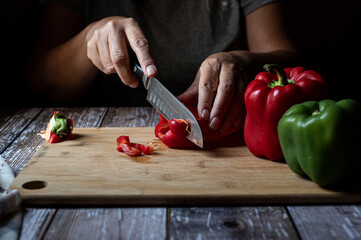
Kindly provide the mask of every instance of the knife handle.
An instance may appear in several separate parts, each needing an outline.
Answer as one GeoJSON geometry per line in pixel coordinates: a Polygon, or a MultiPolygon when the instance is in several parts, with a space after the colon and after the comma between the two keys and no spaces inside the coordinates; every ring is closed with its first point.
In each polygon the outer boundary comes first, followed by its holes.
{"type": "Polygon", "coordinates": [[[143,82],[145,88],[148,89],[148,87],[149,77],[146,76],[139,65],[134,62],[132,62],[131,67],[133,72],[138,79],[139,80],[143,82]]]}

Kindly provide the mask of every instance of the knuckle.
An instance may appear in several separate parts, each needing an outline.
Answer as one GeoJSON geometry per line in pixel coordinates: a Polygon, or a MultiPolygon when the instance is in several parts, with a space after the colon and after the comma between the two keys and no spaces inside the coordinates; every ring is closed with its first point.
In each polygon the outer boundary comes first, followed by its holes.
{"type": "Polygon", "coordinates": [[[233,79],[237,80],[240,77],[241,73],[241,69],[236,65],[238,64],[232,63],[228,63],[227,65],[227,69],[230,73],[230,77],[233,79]]]}
{"type": "Polygon", "coordinates": [[[235,88],[235,83],[234,85],[233,81],[224,81],[220,83],[219,88],[222,91],[226,94],[229,94],[234,92],[235,88]]]}
{"type": "Polygon", "coordinates": [[[215,93],[217,90],[217,86],[215,82],[211,81],[204,81],[200,83],[200,88],[208,92],[215,93]]]}
{"type": "Polygon", "coordinates": [[[115,25],[117,25],[115,20],[112,19],[110,20],[106,23],[106,27],[113,29],[117,26],[115,25]]]}
{"type": "Polygon", "coordinates": [[[107,66],[103,68],[102,71],[106,74],[110,74],[115,72],[115,70],[114,66],[107,66]]]}
{"type": "Polygon", "coordinates": [[[208,64],[208,65],[212,66],[221,64],[220,63],[220,59],[216,57],[211,57],[213,58],[209,58],[207,62],[208,64]]]}
{"type": "Polygon", "coordinates": [[[94,54],[93,53],[92,44],[88,42],[87,45],[87,56],[90,60],[92,58],[94,54]]]}
{"type": "Polygon", "coordinates": [[[201,66],[201,70],[210,70],[215,71],[217,67],[218,68],[220,64],[220,60],[217,58],[209,58],[207,59],[203,62],[201,66]]]}
{"type": "Polygon", "coordinates": [[[127,25],[132,26],[138,25],[137,21],[133,18],[131,17],[127,18],[126,21],[127,25]]]}
{"type": "Polygon", "coordinates": [[[134,44],[136,47],[143,48],[147,48],[148,46],[148,42],[146,38],[142,37],[139,37],[134,40],[134,44]]]}
{"type": "Polygon", "coordinates": [[[126,62],[126,56],[122,53],[118,51],[115,52],[111,54],[113,55],[111,57],[113,62],[119,65],[124,65],[126,62]]]}
{"type": "Polygon", "coordinates": [[[94,38],[98,40],[99,39],[101,34],[100,35],[100,30],[99,29],[95,29],[93,34],[94,38]]]}

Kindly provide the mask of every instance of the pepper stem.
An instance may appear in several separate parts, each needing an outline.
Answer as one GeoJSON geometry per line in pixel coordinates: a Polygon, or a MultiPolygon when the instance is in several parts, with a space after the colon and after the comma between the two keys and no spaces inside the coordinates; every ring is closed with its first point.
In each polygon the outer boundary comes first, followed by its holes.
{"type": "Polygon", "coordinates": [[[277,64],[265,64],[263,67],[265,70],[273,74],[277,74],[278,78],[278,81],[275,81],[273,85],[276,86],[284,86],[290,83],[287,78],[287,76],[283,68],[277,64]]]}

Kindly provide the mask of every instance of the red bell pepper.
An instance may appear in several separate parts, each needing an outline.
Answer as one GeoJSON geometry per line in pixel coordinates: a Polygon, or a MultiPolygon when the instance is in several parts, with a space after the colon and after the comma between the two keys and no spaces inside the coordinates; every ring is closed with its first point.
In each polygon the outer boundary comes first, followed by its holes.
{"type": "MultiPolygon", "coordinates": [[[[189,124],[185,120],[181,119],[172,119],[168,122],[160,113],[160,122],[156,125],[155,130],[155,136],[162,140],[164,144],[171,148],[192,148],[197,146],[186,137],[189,132],[189,124]]],[[[188,107],[193,114],[196,118],[199,124],[202,131],[204,143],[204,147],[209,147],[228,146],[242,143],[239,140],[239,136],[241,133],[236,132],[242,128],[241,127],[235,128],[230,129],[227,133],[221,133],[215,130],[211,130],[208,126],[208,122],[205,120],[199,118],[197,112],[197,107],[188,107]]]]}
{"type": "Polygon", "coordinates": [[[117,149],[119,152],[123,152],[130,156],[138,156],[142,155],[142,153],[147,155],[152,154],[152,153],[154,149],[153,147],[144,145],[143,144],[133,143],[130,142],[129,136],[120,136],[116,139],[117,145],[117,149]]]}
{"type": "Polygon", "coordinates": [[[245,122],[244,133],[245,142],[250,151],[255,155],[261,157],[265,157],[271,160],[279,160],[284,159],[278,138],[277,127],[279,121],[285,111],[295,104],[310,100],[321,100],[327,98],[327,87],[325,82],[321,75],[312,70],[307,70],[303,67],[287,68],[283,70],[281,67],[275,64],[266,64],[264,67],[267,72],[260,72],[255,78],[247,87],[245,93],[245,105],[247,113],[245,122]]]}

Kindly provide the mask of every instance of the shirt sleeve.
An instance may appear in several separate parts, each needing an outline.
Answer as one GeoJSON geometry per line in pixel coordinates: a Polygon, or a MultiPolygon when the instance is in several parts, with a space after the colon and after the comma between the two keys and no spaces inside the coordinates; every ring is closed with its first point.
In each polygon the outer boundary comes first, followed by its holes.
{"type": "Polygon", "coordinates": [[[240,0],[240,4],[243,10],[243,12],[245,16],[252,12],[253,11],[265,5],[270,3],[280,1],[278,0],[240,0]]]}
{"type": "Polygon", "coordinates": [[[83,16],[84,16],[85,12],[84,13],[85,0],[38,0],[40,4],[41,5],[43,6],[49,4],[57,4],[65,6],[70,8],[75,11],[79,14],[83,16]]]}

